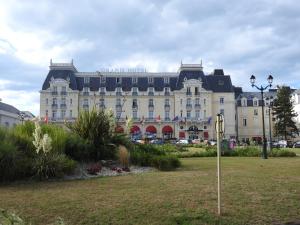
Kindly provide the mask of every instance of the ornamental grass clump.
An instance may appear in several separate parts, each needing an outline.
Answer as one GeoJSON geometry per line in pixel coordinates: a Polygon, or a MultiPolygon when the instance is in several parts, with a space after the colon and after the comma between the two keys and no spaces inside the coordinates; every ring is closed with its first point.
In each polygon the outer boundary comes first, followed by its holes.
{"type": "Polygon", "coordinates": [[[126,147],[122,145],[120,145],[119,148],[118,152],[119,160],[120,163],[123,169],[128,169],[129,167],[129,161],[130,155],[126,147]]]}

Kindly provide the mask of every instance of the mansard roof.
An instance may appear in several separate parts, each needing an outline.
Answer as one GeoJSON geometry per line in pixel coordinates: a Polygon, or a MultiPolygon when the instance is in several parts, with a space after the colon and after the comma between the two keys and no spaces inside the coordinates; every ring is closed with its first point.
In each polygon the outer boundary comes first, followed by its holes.
{"type": "Polygon", "coordinates": [[[1,102],[0,103],[0,110],[11,113],[15,114],[19,114],[20,112],[18,109],[11,105],[1,102]]]}
{"type": "MultiPolygon", "coordinates": [[[[253,106],[253,100],[255,97],[258,101],[259,99],[259,106],[262,106],[261,93],[259,92],[244,92],[240,94],[237,99],[237,105],[240,106],[241,106],[241,100],[244,98],[248,99],[247,100],[247,106],[253,106]]],[[[277,96],[277,92],[273,91],[275,89],[273,89],[268,92],[264,92],[264,98],[268,98],[272,97],[273,99],[277,96]]]]}
{"type": "Polygon", "coordinates": [[[183,89],[183,82],[186,80],[194,79],[202,81],[202,87],[207,90],[210,90],[214,92],[235,92],[231,82],[230,76],[224,74],[223,69],[217,69],[210,75],[205,75],[202,69],[202,65],[196,67],[186,66],[185,64],[181,65],[180,69],[178,73],[168,73],[128,72],[96,72],[92,73],[78,72],[75,67],[72,69],[73,64],[66,66],[63,64],[52,64],[52,65],[43,85],[42,90],[48,89],[50,85],[49,83],[53,77],[55,79],[61,78],[62,79],[70,79],[70,88],[73,90],[83,90],[83,87],[89,87],[91,91],[98,91],[100,87],[106,87],[106,91],[115,91],[116,87],[121,87],[123,91],[131,91],[132,87],[137,87],[139,91],[147,91],[149,87],[154,87],[155,91],[163,91],[165,87],[169,87],[171,91],[183,89]],[[90,81],[89,84],[84,84],[84,77],[90,77],[90,81]],[[100,79],[101,76],[105,77],[105,83],[101,84],[100,79]],[[116,78],[121,77],[121,83],[117,85],[116,78]],[[132,77],[137,77],[137,83],[132,83],[132,77]],[[148,83],[148,77],[153,77],[153,83],[148,83]],[[164,80],[165,76],[169,78],[169,82],[165,84],[164,80]],[[59,65],[61,65],[61,69],[59,69],[59,65]]]}

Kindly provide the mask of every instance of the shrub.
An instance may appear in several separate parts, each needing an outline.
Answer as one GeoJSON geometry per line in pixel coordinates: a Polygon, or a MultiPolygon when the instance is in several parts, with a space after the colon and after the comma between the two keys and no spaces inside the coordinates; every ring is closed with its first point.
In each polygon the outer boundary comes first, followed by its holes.
{"type": "Polygon", "coordinates": [[[71,174],[74,170],[76,167],[76,162],[66,157],[65,155],[56,153],[50,153],[48,154],[43,154],[36,158],[33,169],[36,177],[41,180],[58,177],[57,178],[63,177],[64,174],[71,174]]]}
{"type": "Polygon", "coordinates": [[[137,144],[136,146],[135,144],[133,149],[136,151],[152,154],[150,155],[166,155],[166,152],[160,147],[156,145],[146,144],[137,144]]]}
{"type": "Polygon", "coordinates": [[[273,149],[272,152],[269,153],[269,156],[274,157],[296,157],[296,153],[286,149],[273,149]]]}
{"type": "Polygon", "coordinates": [[[119,150],[118,154],[119,158],[119,161],[122,166],[122,168],[129,168],[129,153],[126,147],[122,145],[120,147],[119,145],[119,150]]]}
{"type": "Polygon", "coordinates": [[[13,144],[5,140],[0,143],[0,180],[1,182],[6,181],[13,181],[17,179],[21,179],[27,176],[31,176],[32,174],[32,159],[27,157],[24,153],[20,152],[13,144]]]}
{"type": "Polygon", "coordinates": [[[94,164],[90,164],[87,168],[87,172],[92,175],[97,175],[97,173],[99,173],[101,171],[102,167],[100,163],[92,163],[94,164]]]}
{"type": "Polygon", "coordinates": [[[67,137],[68,135],[66,131],[61,126],[50,124],[44,124],[41,126],[42,132],[43,134],[47,134],[51,137],[52,141],[52,151],[59,153],[63,153],[65,149],[67,137]]]}
{"type": "Polygon", "coordinates": [[[233,150],[233,154],[237,155],[235,156],[250,157],[260,157],[261,155],[261,149],[257,147],[251,146],[247,146],[249,147],[236,148],[233,150]]]}
{"type": "Polygon", "coordinates": [[[77,135],[73,134],[70,133],[67,137],[66,141],[65,150],[65,154],[71,158],[82,162],[90,161],[92,153],[95,151],[94,148],[94,146],[87,140],[85,140],[77,135]]]}

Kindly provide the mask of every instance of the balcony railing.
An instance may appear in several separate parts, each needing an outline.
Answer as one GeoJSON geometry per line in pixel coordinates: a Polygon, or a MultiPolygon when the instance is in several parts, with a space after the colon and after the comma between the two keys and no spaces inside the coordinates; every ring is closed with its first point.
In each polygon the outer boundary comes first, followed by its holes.
{"type": "Polygon", "coordinates": [[[191,96],[193,94],[190,92],[186,92],[187,97],[188,96],[191,96]]]}
{"type": "Polygon", "coordinates": [[[51,94],[54,95],[58,95],[58,92],[56,91],[52,91],[51,94]]]}
{"type": "Polygon", "coordinates": [[[171,121],[170,117],[166,117],[165,116],[164,121],[171,121]]]}
{"type": "Polygon", "coordinates": [[[165,91],[167,92],[164,92],[165,97],[166,96],[170,96],[170,92],[169,91],[165,91]]]}
{"type": "Polygon", "coordinates": [[[60,104],[60,108],[63,109],[65,109],[67,107],[65,103],[61,103],[63,104],[60,104]]]}
{"type": "Polygon", "coordinates": [[[132,96],[138,96],[138,92],[132,92],[132,96]]]}
{"type": "Polygon", "coordinates": [[[170,104],[166,103],[165,103],[164,107],[170,107],[170,104]]]}
{"type": "Polygon", "coordinates": [[[58,107],[58,104],[54,103],[51,105],[53,109],[58,107]]]}
{"type": "Polygon", "coordinates": [[[61,91],[60,94],[63,95],[67,95],[67,92],[65,91],[61,91]]]}
{"type": "Polygon", "coordinates": [[[116,103],[116,108],[121,107],[123,106],[119,103],[116,103]]]}
{"type": "Polygon", "coordinates": [[[201,105],[197,103],[195,104],[195,108],[201,108],[201,105]]]}
{"type": "Polygon", "coordinates": [[[118,91],[116,93],[117,96],[122,96],[122,92],[118,91]]]}
{"type": "Polygon", "coordinates": [[[89,104],[83,104],[83,108],[87,109],[88,107],[89,109],[89,104]]]}
{"type": "Polygon", "coordinates": [[[149,108],[153,108],[154,106],[154,104],[153,103],[149,103],[148,106],[149,108]]]}
{"type": "Polygon", "coordinates": [[[85,96],[89,96],[89,92],[84,91],[83,94],[85,96]]]}
{"type": "Polygon", "coordinates": [[[192,108],[192,104],[188,103],[186,104],[186,108],[192,108]]]}
{"type": "Polygon", "coordinates": [[[105,95],[105,92],[101,91],[100,94],[101,95],[105,95]]]}
{"type": "Polygon", "coordinates": [[[200,92],[195,92],[195,94],[194,92],[195,96],[200,96],[200,92]]]}
{"type": "Polygon", "coordinates": [[[138,105],[132,105],[132,109],[137,110],[138,109],[138,105]]]}
{"type": "Polygon", "coordinates": [[[154,96],[154,92],[151,91],[151,93],[149,90],[148,95],[149,96],[154,96]]]}

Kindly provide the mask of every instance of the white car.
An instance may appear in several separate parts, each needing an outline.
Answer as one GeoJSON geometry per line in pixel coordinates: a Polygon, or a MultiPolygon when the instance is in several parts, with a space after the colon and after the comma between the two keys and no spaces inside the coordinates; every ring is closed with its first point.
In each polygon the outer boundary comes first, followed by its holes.
{"type": "Polygon", "coordinates": [[[188,140],[182,139],[180,140],[175,144],[189,144],[188,140]]]}
{"type": "Polygon", "coordinates": [[[287,146],[287,141],[285,140],[282,140],[278,141],[278,144],[280,148],[286,148],[287,146]]]}

